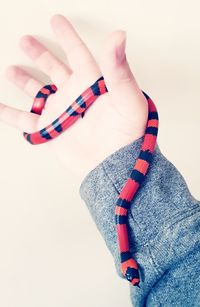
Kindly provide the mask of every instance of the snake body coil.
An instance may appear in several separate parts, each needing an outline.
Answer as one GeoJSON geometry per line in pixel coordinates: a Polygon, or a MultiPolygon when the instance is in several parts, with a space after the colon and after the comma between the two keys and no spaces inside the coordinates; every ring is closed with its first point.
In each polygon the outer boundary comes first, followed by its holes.
{"type": "MultiPolygon", "coordinates": [[[[138,264],[132,257],[130,252],[127,225],[127,218],[131,203],[146,175],[152,159],[152,155],[156,144],[158,129],[158,115],[157,110],[152,100],[146,93],[142,91],[148,103],[148,118],[144,138],[139,155],[133,166],[130,176],[124,185],[118,197],[115,208],[115,222],[121,261],[121,271],[124,277],[134,286],[139,286],[140,279],[139,276],[138,264]]],[[[22,133],[27,141],[32,144],[39,144],[44,143],[58,136],[70,126],[81,116],[83,117],[84,113],[87,109],[100,95],[105,93],[108,91],[105,84],[103,76],[101,76],[97,81],[83,92],[59,117],[46,127],[33,133],[22,133]]],[[[32,107],[31,112],[41,115],[42,111],[49,96],[57,91],[57,87],[52,84],[42,87],[35,97],[32,107]]]]}

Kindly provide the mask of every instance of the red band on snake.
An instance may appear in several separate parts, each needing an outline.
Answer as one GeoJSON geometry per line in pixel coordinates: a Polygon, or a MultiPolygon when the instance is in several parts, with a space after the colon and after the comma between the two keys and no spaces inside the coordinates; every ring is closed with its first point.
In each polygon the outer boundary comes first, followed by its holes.
{"type": "MultiPolygon", "coordinates": [[[[115,208],[115,222],[121,262],[121,271],[123,275],[133,286],[137,286],[140,288],[139,284],[140,280],[138,264],[132,256],[130,251],[127,227],[127,222],[128,212],[131,203],[147,173],[151,162],[153,153],[155,148],[158,131],[158,113],[155,105],[151,99],[146,93],[142,91],[148,103],[148,117],[143,141],[139,155],[130,171],[130,175],[123,187],[118,197],[115,208]]],[[[81,116],[83,116],[88,107],[101,95],[108,91],[104,81],[103,75],[97,81],[84,91],[59,117],[46,127],[33,133],[23,133],[26,140],[32,144],[39,144],[44,143],[53,139],[61,134],[81,116]]],[[[57,87],[53,84],[42,87],[35,97],[31,111],[32,112],[41,115],[42,111],[49,96],[57,91],[57,87]]]]}

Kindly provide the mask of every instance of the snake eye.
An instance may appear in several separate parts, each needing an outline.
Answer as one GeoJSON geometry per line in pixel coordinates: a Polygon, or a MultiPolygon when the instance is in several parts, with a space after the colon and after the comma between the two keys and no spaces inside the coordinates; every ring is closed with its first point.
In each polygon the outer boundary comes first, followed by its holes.
{"type": "Polygon", "coordinates": [[[134,269],[135,268],[128,267],[125,275],[128,280],[131,281],[132,281],[133,278],[139,278],[138,270],[134,269]]]}
{"type": "Polygon", "coordinates": [[[129,267],[127,270],[125,275],[128,280],[131,281],[133,278],[133,269],[129,267]]]}

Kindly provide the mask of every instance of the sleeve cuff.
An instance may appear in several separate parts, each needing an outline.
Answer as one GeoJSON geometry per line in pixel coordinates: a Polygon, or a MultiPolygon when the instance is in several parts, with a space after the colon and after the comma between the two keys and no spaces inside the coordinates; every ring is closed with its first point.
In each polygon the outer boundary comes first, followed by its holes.
{"type": "MultiPolygon", "coordinates": [[[[191,250],[193,249],[197,241],[196,222],[196,217],[199,213],[200,209],[199,203],[191,194],[183,177],[173,164],[161,153],[158,144],[156,144],[151,163],[145,178],[131,203],[128,215],[128,226],[130,249],[133,256],[145,273],[146,277],[146,287],[144,291],[147,293],[162,273],[171,266],[174,262],[178,261],[191,250]],[[172,231],[173,227],[178,230],[174,233],[172,231]],[[168,247],[171,246],[170,253],[168,247]]],[[[115,206],[120,192],[131,173],[134,164],[139,155],[144,136],[135,141],[121,148],[106,158],[96,167],[86,175],[81,184],[79,190],[80,195],[86,204],[89,211],[108,248],[114,257],[116,268],[119,276],[123,277],[120,271],[120,261],[115,222],[115,206]]]]}

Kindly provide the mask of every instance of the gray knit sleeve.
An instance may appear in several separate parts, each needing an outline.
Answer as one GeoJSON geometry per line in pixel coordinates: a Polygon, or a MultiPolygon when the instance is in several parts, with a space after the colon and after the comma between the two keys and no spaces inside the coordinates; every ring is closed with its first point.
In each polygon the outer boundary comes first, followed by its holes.
{"type": "MultiPolygon", "coordinates": [[[[130,250],[139,267],[141,289],[133,286],[128,282],[130,289],[130,296],[133,306],[137,307],[142,306],[200,306],[200,246],[199,242],[200,234],[200,202],[192,196],[183,177],[173,164],[161,153],[158,144],[156,145],[152,161],[146,176],[131,204],[128,216],[128,227],[130,246],[130,250]]],[[[115,226],[115,205],[120,191],[129,177],[140,150],[144,136],[121,148],[106,158],[95,168],[87,174],[80,185],[79,192],[82,199],[85,203],[97,227],[113,257],[117,272],[120,277],[124,278],[120,270],[120,257],[115,226]]]]}

